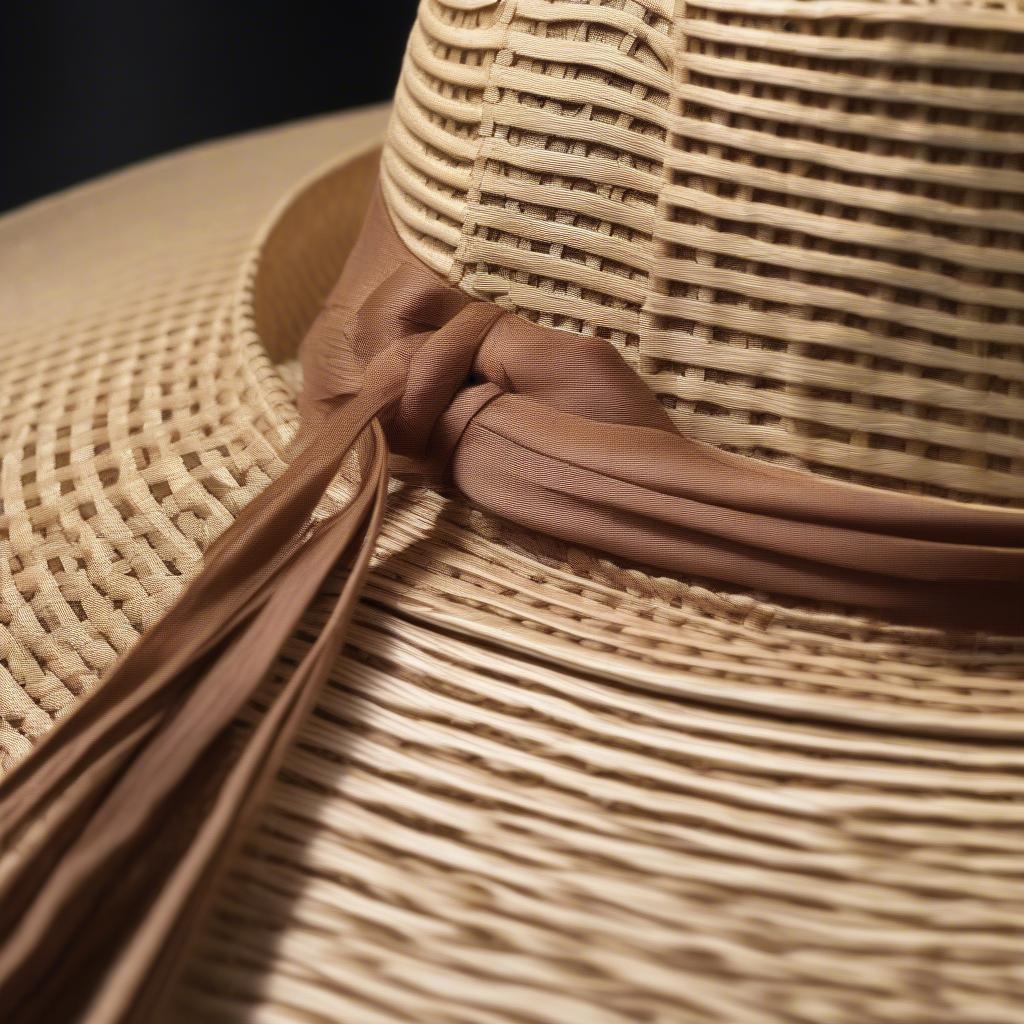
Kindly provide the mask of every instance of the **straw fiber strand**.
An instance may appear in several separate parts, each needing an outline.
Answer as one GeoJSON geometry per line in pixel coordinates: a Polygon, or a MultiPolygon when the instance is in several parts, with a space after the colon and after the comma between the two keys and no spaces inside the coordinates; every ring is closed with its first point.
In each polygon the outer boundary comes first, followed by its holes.
{"type": "Polygon", "coordinates": [[[969,500],[1019,503],[1024,499],[1024,418],[1020,377],[1024,362],[1024,144],[1024,23],[1006,18],[1006,30],[959,24],[948,7],[942,23],[903,22],[892,5],[836,19],[798,16],[801,5],[710,3],[687,4],[680,44],[651,310],[656,316],[645,348],[657,362],[654,386],[677,399],[689,430],[707,441],[846,478],[969,500]],[[1000,95],[999,109],[960,109],[956,95],[1000,95]],[[792,68],[801,74],[796,82],[782,78],[792,68]]]}
{"type": "Polygon", "coordinates": [[[403,71],[396,92],[387,148],[382,160],[381,185],[398,229],[412,251],[439,274],[449,275],[462,228],[466,201],[477,153],[485,88],[504,28],[493,4],[455,2],[423,5],[409,38],[403,71]]]}
{"type": "MultiPolygon", "coordinates": [[[[173,600],[213,540],[284,465],[297,422],[297,345],[344,261],[380,159],[384,196],[409,248],[451,281],[554,327],[608,338],[645,376],[686,430],[720,445],[817,473],[1013,505],[1024,500],[1021,153],[1021,10],[1007,3],[707,0],[703,3],[424,0],[393,110],[332,117],[203,147],[133,169],[0,219],[0,545],[0,764],[7,769],[77,704],[173,600]]],[[[448,495],[395,482],[376,560],[343,657],[227,880],[169,1011],[169,1020],[463,1024],[756,1024],[1020,1024],[1024,1003],[1024,640],[895,626],[846,608],[778,601],[704,580],[666,578],[505,524],[448,495]]],[[[246,721],[316,637],[331,598],[326,593],[308,615],[246,721]]]]}

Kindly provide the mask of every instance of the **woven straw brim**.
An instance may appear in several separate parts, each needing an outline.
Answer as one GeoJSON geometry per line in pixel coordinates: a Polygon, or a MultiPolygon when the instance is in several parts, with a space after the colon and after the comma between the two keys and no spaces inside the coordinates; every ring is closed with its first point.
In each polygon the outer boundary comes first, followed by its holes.
{"type": "MultiPolygon", "coordinates": [[[[175,1000],[175,1020],[626,1024],[633,1021],[994,1022],[1021,1020],[1024,940],[1024,643],[890,627],[841,610],[788,606],[698,581],[665,579],[509,527],[432,491],[396,485],[373,576],[330,684],[287,763],[259,828],[237,860],[175,1000]]],[[[0,579],[0,747],[8,766],[75,705],[172,601],[212,540],[282,467],[297,423],[295,345],[341,265],[372,183],[385,114],[379,110],[316,121],[188,151],[35,205],[0,221],[3,575],[0,579]]],[[[316,608],[285,657],[294,660],[317,630],[316,608]]]]}

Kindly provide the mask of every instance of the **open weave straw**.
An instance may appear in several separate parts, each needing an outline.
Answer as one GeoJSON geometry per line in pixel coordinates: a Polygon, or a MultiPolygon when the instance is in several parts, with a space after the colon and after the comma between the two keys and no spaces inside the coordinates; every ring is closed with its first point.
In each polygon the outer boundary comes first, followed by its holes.
{"type": "MultiPolygon", "coordinates": [[[[700,581],[663,579],[509,527],[430,491],[397,485],[376,566],[346,652],[226,884],[171,1010],[172,1020],[413,1022],[1019,1022],[1024,1014],[1024,641],[894,627],[843,609],[781,603],[700,581]]],[[[422,5],[383,155],[385,196],[408,244],[451,279],[485,295],[501,280],[519,310],[558,327],[602,334],[624,349],[689,431],[734,449],[864,481],[1020,505],[1022,441],[1021,14],[994,5],[712,4],[697,6],[465,1],[422,5]]],[[[169,604],[212,540],[281,468],[296,422],[294,348],[345,257],[373,178],[382,113],[368,112],[265,133],[156,162],[0,219],[0,428],[3,558],[0,582],[0,749],[9,765],[80,699],[169,604]],[[320,163],[366,153],[324,173],[320,163]]],[[[316,608],[284,659],[298,659],[319,626],[316,608]]]]}

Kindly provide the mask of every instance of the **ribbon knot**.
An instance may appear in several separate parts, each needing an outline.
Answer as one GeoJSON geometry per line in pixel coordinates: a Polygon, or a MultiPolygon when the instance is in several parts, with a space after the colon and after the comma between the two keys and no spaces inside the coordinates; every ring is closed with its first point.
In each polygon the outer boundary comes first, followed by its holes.
{"type": "Polygon", "coordinates": [[[593,422],[614,423],[675,432],[670,419],[652,393],[611,345],[599,338],[565,334],[553,345],[551,329],[536,325],[489,302],[475,300],[460,290],[442,283],[424,267],[404,261],[353,309],[352,289],[343,277],[303,344],[305,410],[326,413],[359,395],[374,394],[380,398],[377,416],[392,452],[415,460],[420,472],[442,478],[468,425],[489,402],[506,394],[593,422]]]}
{"type": "Polygon", "coordinates": [[[365,345],[380,344],[365,365],[364,386],[371,390],[389,388],[393,376],[399,396],[378,416],[391,450],[418,463],[420,471],[441,477],[467,424],[483,405],[503,391],[497,383],[478,377],[478,353],[504,312],[493,304],[469,300],[462,292],[433,283],[425,289],[421,271],[405,263],[379,287],[356,316],[356,335],[364,350],[355,352],[356,358],[366,358],[365,345]]]}

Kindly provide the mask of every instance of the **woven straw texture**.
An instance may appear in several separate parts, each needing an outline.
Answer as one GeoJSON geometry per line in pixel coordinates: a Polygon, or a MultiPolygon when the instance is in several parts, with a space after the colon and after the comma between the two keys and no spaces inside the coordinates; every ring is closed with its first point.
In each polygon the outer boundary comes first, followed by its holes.
{"type": "Polygon", "coordinates": [[[387,196],[411,247],[452,281],[552,326],[605,337],[624,349],[688,434],[729,449],[869,485],[1024,506],[1024,11],[1011,3],[910,3],[767,0],[650,0],[431,2],[423,3],[398,93],[386,169],[387,196]]]}
{"type": "MultiPolygon", "coordinates": [[[[635,1022],[1017,1024],[1024,1018],[1024,642],[896,628],[843,610],[793,606],[699,582],[654,577],[488,519],[458,500],[396,484],[377,561],[344,656],[278,782],[263,820],[234,866],[171,1009],[171,1020],[483,1024],[631,1024],[635,1022]]],[[[282,466],[295,425],[296,345],[343,260],[374,174],[382,112],[332,118],[193,150],[0,218],[0,488],[0,750],[6,766],[21,758],[171,602],[214,537],[282,466]]],[[[650,77],[615,80],[594,37],[578,79],[649,103],[681,129],[683,80],[665,67],[684,43],[722,64],[710,41],[673,42],[680,21],[633,6],[518,3],[516,11],[468,0],[422,7],[383,156],[388,200],[410,243],[446,273],[481,291],[502,285],[522,311],[577,330],[607,331],[665,395],[688,380],[815,410],[810,419],[756,417],[675,406],[696,431],[730,425],[724,444],[805,463],[819,407],[855,409],[874,426],[879,383],[900,376],[908,395],[986,396],[957,429],[972,439],[961,462],[907,444],[898,454],[910,464],[972,473],[968,492],[1015,502],[983,479],[1012,484],[1014,474],[977,456],[987,443],[1019,443],[991,410],[1012,400],[1020,343],[957,340],[885,320],[921,372],[820,345],[779,351],[690,317],[685,331],[668,320],[710,302],[707,283],[686,284],[659,235],[700,228],[704,255],[740,221],[672,219],[667,211],[692,184],[663,185],[665,134],[565,115],[605,146],[650,132],[650,163],[524,143],[524,127],[479,136],[532,164],[520,173],[478,158],[479,124],[453,116],[487,99],[491,117],[529,116],[486,76],[536,72],[505,57],[510,38],[541,49],[604,32],[612,70],[650,77]],[[696,343],[720,355],[826,368],[860,383],[842,402],[810,380],[783,384],[697,363],[696,343]],[[502,225],[484,229],[479,183],[502,179],[502,225]],[[562,224],[559,243],[509,241],[512,221],[522,233],[562,224]],[[582,187],[612,167],[650,188],[582,187]],[[925,356],[986,372],[932,379],[925,356]],[[676,306],[651,321],[653,297],[676,306]],[[611,276],[637,291],[602,291],[611,276]],[[570,265],[588,270],[586,279],[553,272],[570,265]]],[[[934,312],[979,321],[981,306],[956,307],[953,290],[999,289],[993,324],[1012,325],[1011,242],[982,280],[901,256],[898,267],[948,281],[934,312]]],[[[968,62],[988,46],[1003,10],[903,7],[903,30],[940,38],[946,19],[971,22],[968,62]]],[[[857,473],[874,433],[814,449],[830,472],[857,473]]],[[[868,67],[839,72],[828,46],[805,63],[874,103],[868,67]]],[[[804,302],[749,325],[805,320],[848,340],[852,325],[804,302]]],[[[282,672],[314,637],[324,609],[314,609],[284,657],[282,672]]],[[[983,210],[966,189],[955,204],[930,187],[902,199],[983,210]]],[[[783,13],[798,37],[853,32],[783,13]]],[[[819,274],[839,243],[776,276],[819,274]]],[[[921,402],[884,422],[943,422],[921,402]]],[[[759,21],[720,2],[703,20],[759,21]]],[[[866,232],[872,218],[826,211],[807,208],[866,232]]],[[[864,18],[863,45],[897,29],[864,18]]],[[[749,242],[805,249],[757,227],[749,242]]],[[[767,197],[754,188],[731,197],[747,211],[767,197]]],[[[847,258],[878,267],[882,253],[869,247],[847,258]]],[[[908,284],[885,301],[916,309],[908,284]]],[[[906,73],[906,91],[944,83],[906,73]]],[[[950,242],[996,253],[996,247],[957,235],[950,242]]],[[[950,61],[948,40],[921,52],[950,61]]],[[[771,264],[730,268],[754,279],[771,264]]],[[[729,270],[727,256],[692,262],[729,270]]],[[[857,12],[866,5],[798,5],[857,12]]],[[[673,153],[697,147],[679,132],[673,153]]]]}

